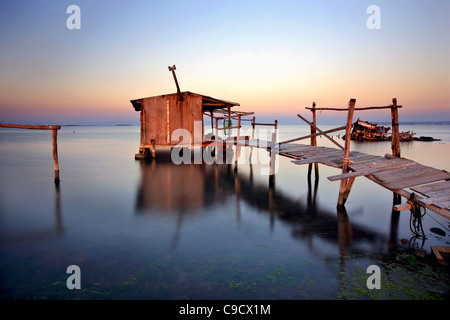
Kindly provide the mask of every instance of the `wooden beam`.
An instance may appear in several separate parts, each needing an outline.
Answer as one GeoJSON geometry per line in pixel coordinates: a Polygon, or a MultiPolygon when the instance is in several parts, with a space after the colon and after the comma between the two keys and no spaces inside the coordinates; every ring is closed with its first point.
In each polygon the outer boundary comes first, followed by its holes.
{"type": "Polygon", "coordinates": [[[323,135],[336,145],[343,150],[344,150],[344,147],[343,147],[326,134],[320,129],[319,128],[315,126],[310,122],[299,114],[298,113],[298,117],[305,121],[306,122],[312,127],[313,127],[323,135]]]}
{"type": "Polygon", "coordinates": [[[274,123],[254,123],[254,125],[267,126],[276,126],[276,124],[274,123]]]}
{"type": "Polygon", "coordinates": [[[240,128],[239,124],[238,126],[234,126],[228,127],[218,128],[218,130],[223,130],[236,129],[234,128],[239,129],[240,128]]]}
{"type": "MultiPolygon", "coordinates": [[[[305,139],[310,138],[316,137],[321,135],[330,133],[343,130],[347,127],[346,126],[342,126],[340,127],[324,131],[322,132],[324,133],[316,133],[305,136],[284,141],[280,142],[280,144],[284,144],[293,142],[305,139]]],[[[316,143],[315,145],[317,145],[316,143]]]]}
{"type": "Polygon", "coordinates": [[[46,130],[58,130],[62,127],[58,125],[30,125],[10,124],[0,124],[0,127],[11,128],[27,129],[46,130]]]}
{"type": "Polygon", "coordinates": [[[396,98],[393,98],[393,104],[391,107],[392,128],[392,140],[391,144],[392,154],[397,157],[400,157],[400,137],[399,132],[398,113],[397,102],[396,98]]]}
{"type": "MultiPolygon", "coordinates": [[[[350,99],[349,104],[347,119],[345,138],[345,143],[344,156],[342,164],[342,173],[344,174],[348,172],[349,159],[350,147],[351,133],[353,118],[354,111],[356,99],[350,99]]],[[[337,206],[338,208],[344,206],[352,187],[355,177],[352,177],[348,179],[342,179],[341,181],[338,200],[337,206]]]]}
{"type": "MultiPolygon", "coordinates": [[[[356,108],[353,110],[358,111],[366,110],[385,109],[390,109],[394,106],[374,106],[372,107],[366,107],[356,108]]],[[[350,109],[346,108],[336,108],[328,107],[324,107],[322,108],[315,108],[315,110],[322,111],[326,110],[333,111],[347,111],[350,109]]],[[[397,108],[402,108],[401,104],[394,107],[397,108]]],[[[312,110],[312,108],[310,107],[305,107],[305,109],[312,110]]]]}
{"type": "Polygon", "coordinates": [[[402,211],[411,210],[412,208],[412,206],[410,204],[406,203],[404,204],[395,205],[394,208],[395,211],[402,211]]]}

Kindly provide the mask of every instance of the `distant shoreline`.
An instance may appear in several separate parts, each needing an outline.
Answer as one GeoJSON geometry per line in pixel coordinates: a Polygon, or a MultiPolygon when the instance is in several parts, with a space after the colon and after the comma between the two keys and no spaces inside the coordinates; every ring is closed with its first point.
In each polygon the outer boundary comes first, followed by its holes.
{"type": "MultiPolygon", "coordinates": [[[[441,121],[439,122],[399,122],[399,125],[450,125],[450,121],[441,121]]],[[[381,122],[378,124],[388,124],[386,125],[393,124],[390,122],[381,122]]]]}
{"type": "MultiPolygon", "coordinates": [[[[138,123],[118,123],[116,124],[57,124],[63,127],[71,127],[94,126],[116,126],[120,127],[125,126],[125,127],[132,126],[140,126],[140,124],[138,123]]],[[[399,122],[399,125],[450,125],[450,121],[441,121],[439,122],[399,122]]],[[[383,121],[382,122],[372,121],[372,122],[377,124],[380,125],[387,125],[387,126],[391,125],[391,122],[383,121]]],[[[282,123],[282,121],[279,121],[279,125],[302,125],[304,124],[295,123],[289,124],[291,123],[282,123]]],[[[336,125],[332,123],[328,124],[324,123],[320,125],[336,125]]],[[[307,123],[303,125],[307,126],[307,123]]]]}
{"type": "MultiPolygon", "coordinates": [[[[61,126],[67,127],[84,126],[140,126],[139,122],[136,124],[62,124],[61,126]]],[[[450,125],[450,121],[441,121],[439,122],[399,122],[399,125],[450,125]]],[[[389,125],[392,123],[390,122],[385,122],[387,121],[379,122],[375,122],[377,121],[373,122],[376,123],[380,125],[389,125]]],[[[286,123],[285,125],[291,125],[286,123]]],[[[325,125],[329,125],[327,124],[322,124],[325,125]]],[[[328,124],[331,125],[335,125],[333,124],[328,124]]],[[[296,124],[294,125],[298,125],[300,124],[296,124]]],[[[283,123],[280,124],[283,125],[283,123]]]]}

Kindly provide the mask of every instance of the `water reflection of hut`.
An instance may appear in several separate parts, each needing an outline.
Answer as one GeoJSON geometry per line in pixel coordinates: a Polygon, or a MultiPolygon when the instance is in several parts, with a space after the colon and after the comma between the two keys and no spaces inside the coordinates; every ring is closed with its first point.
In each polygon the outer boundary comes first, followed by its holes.
{"type": "Polygon", "coordinates": [[[355,224],[351,225],[345,212],[338,212],[338,228],[336,228],[336,212],[320,208],[316,204],[317,181],[313,189],[309,183],[309,195],[305,202],[298,199],[292,199],[274,187],[260,181],[254,181],[252,171],[250,171],[250,176],[239,174],[233,170],[231,165],[175,165],[169,161],[160,161],[154,160],[150,162],[141,162],[141,182],[137,196],[136,208],[138,213],[153,215],[163,214],[176,217],[178,231],[183,222],[190,217],[203,214],[206,208],[213,206],[229,211],[233,206],[235,200],[236,209],[235,213],[239,221],[242,214],[241,203],[245,203],[259,214],[267,215],[270,228],[277,222],[289,226],[292,230],[292,236],[298,239],[311,238],[317,236],[329,242],[338,244],[347,248],[351,239],[353,250],[363,250],[358,248],[360,243],[372,243],[375,250],[380,242],[386,242],[384,236],[363,226],[355,224]],[[341,243],[342,237],[346,238],[345,245],[341,243]]]}
{"type": "Polygon", "coordinates": [[[195,212],[200,210],[204,207],[205,191],[205,167],[202,165],[189,165],[185,166],[175,165],[170,162],[155,163],[142,163],[142,181],[138,197],[138,208],[146,210],[155,209],[179,212],[195,212]]]}

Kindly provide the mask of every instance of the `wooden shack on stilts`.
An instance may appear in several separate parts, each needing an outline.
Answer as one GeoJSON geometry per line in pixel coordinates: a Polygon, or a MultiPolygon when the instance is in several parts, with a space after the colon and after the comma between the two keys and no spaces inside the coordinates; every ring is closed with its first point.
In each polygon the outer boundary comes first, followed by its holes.
{"type": "Polygon", "coordinates": [[[132,100],[131,102],[136,112],[140,112],[140,120],[141,124],[139,152],[136,156],[136,158],[150,157],[155,158],[157,148],[174,148],[175,146],[192,147],[202,147],[210,145],[211,141],[204,138],[204,124],[203,117],[204,113],[212,113],[216,110],[225,110],[231,114],[231,107],[235,106],[239,106],[239,103],[222,100],[203,95],[190,92],[179,92],[181,93],[168,94],[132,100]],[[190,141],[185,141],[181,138],[182,134],[188,134],[190,141]],[[174,132],[180,129],[185,130],[174,132]]]}
{"type": "MultiPolygon", "coordinates": [[[[213,114],[219,111],[230,119],[237,115],[231,108],[235,106],[239,106],[239,103],[219,99],[208,96],[187,91],[181,93],[175,73],[175,66],[168,68],[173,73],[177,89],[177,93],[149,97],[136,99],[130,101],[135,111],[140,112],[140,125],[141,123],[139,153],[134,157],[139,158],[155,157],[157,148],[192,147],[203,147],[210,145],[214,136],[207,139],[204,136],[204,125],[203,116],[206,114],[211,116],[211,126],[214,127],[213,114]]],[[[216,118],[216,126],[218,125],[216,118]]]]}

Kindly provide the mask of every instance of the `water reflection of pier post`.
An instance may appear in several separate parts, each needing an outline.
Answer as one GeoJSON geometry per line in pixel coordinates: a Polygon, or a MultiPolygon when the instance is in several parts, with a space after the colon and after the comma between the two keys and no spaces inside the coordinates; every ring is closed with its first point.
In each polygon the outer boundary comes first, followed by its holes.
{"type": "Polygon", "coordinates": [[[62,214],[61,206],[60,191],[60,185],[59,183],[55,183],[55,222],[56,231],[58,235],[62,234],[63,229],[62,214]]]}
{"type": "Polygon", "coordinates": [[[269,181],[269,188],[268,193],[269,197],[269,205],[270,223],[270,227],[271,231],[273,231],[275,218],[275,210],[274,212],[275,205],[274,201],[275,185],[275,175],[271,175],[269,181]]]}
{"type": "Polygon", "coordinates": [[[237,218],[239,222],[241,219],[240,201],[241,189],[241,184],[240,180],[238,176],[237,170],[234,170],[234,181],[236,200],[236,206],[237,218]]]}
{"type": "Polygon", "coordinates": [[[401,196],[398,194],[394,192],[393,195],[393,203],[391,215],[391,220],[390,233],[388,247],[388,252],[391,252],[396,249],[397,245],[397,240],[399,221],[400,213],[401,212],[394,209],[395,205],[401,204],[401,196]]]}
{"type": "Polygon", "coordinates": [[[308,188],[307,205],[308,212],[315,214],[316,203],[319,180],[317,175],[314,181],[314,189],[312,189],[311,177],[309,174],[307,180],[308,184],[308,188]]]}
{"type": "Polygon", "coordinates": [[[347,249],[354,237],[353,230],[349,220],[347,212],[344,206],[337,208],[338,225],[339,247],[339,252],[341,263],[344,263],[344,258],[346,254],[347,249]]]}

